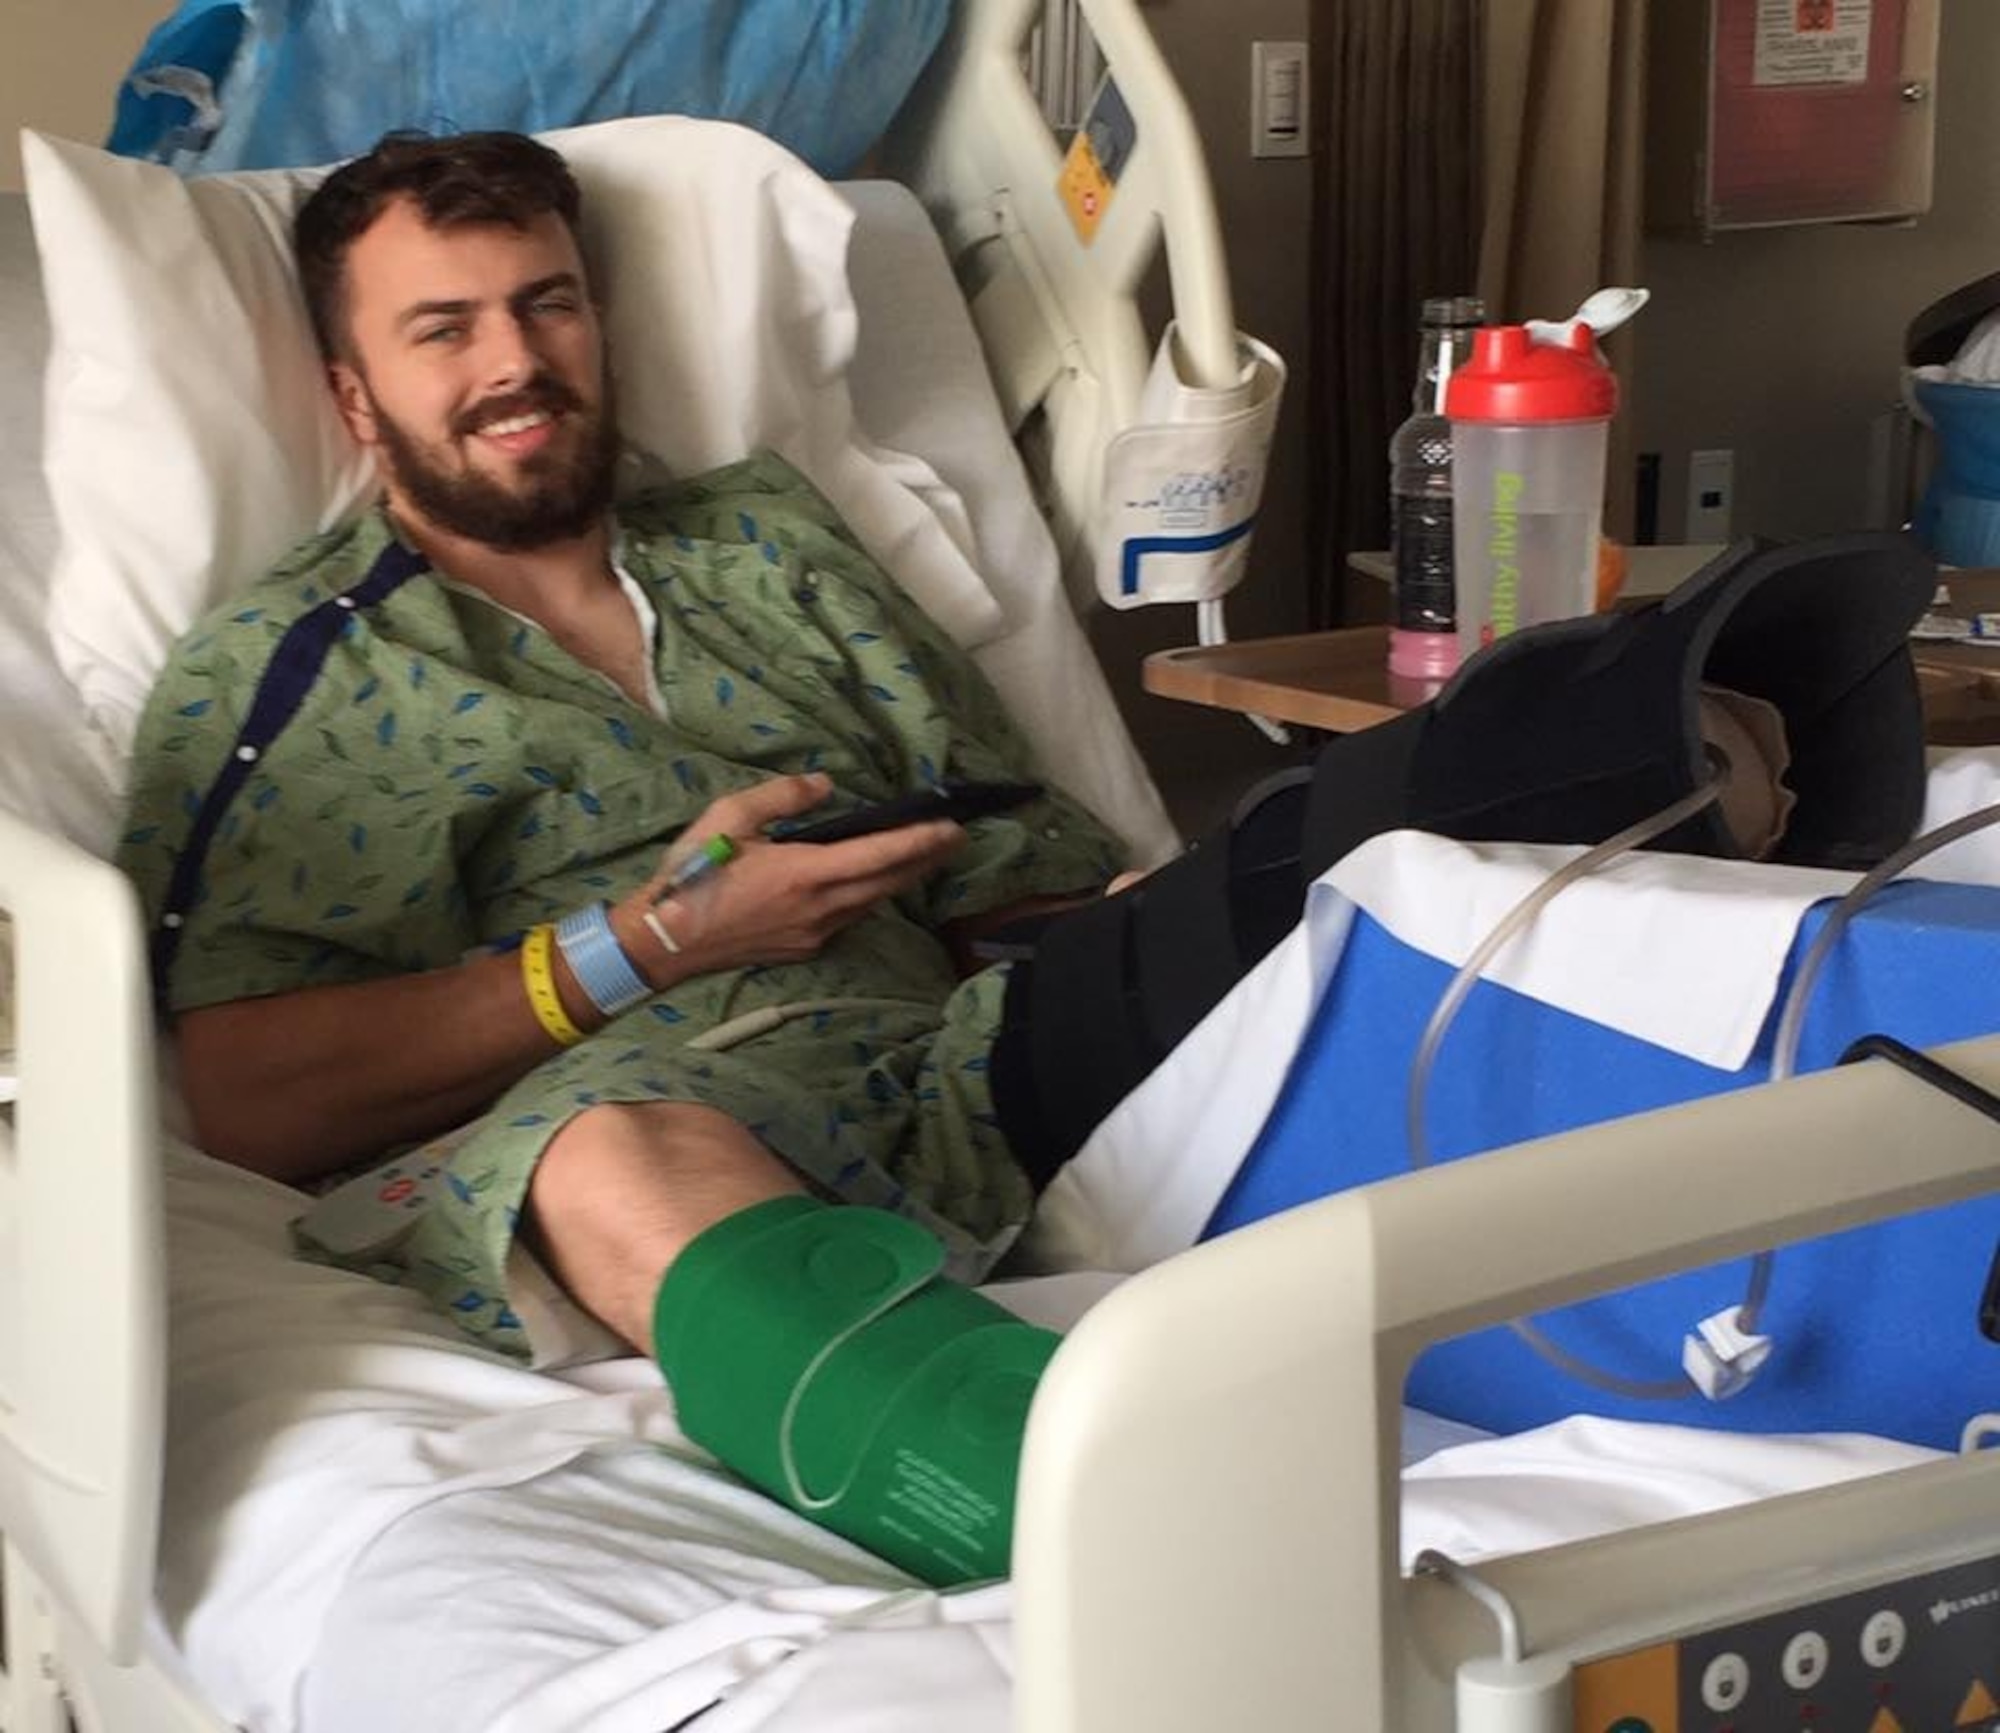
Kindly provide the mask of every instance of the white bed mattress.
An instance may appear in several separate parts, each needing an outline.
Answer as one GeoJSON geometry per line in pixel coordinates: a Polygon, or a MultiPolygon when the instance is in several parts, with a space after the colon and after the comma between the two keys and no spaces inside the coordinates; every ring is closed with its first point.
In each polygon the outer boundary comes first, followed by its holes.
{"type": "MultiPolygon", "coordinates": [[[[661,1733],[700,1713],[702,1733],[748,1728],[957,1733],[1009,1725],[1009,1591],[1003,1586],[941,1598],[740,1486],[681,1440],[656,1373],[633,1359],[558,1378],[527,1372],[477,1349],[411,1295],[292,1259],[285,1230],[298,1196],[167,1142],[173,1394],[158,1596],[160,1623],[218,1710],[247,1728],[325,1733],[661,1733]]],[[[1581,1421],[1517,1439],[1469,1442],[1463,1428],[1409,1417],[1404,1551],[1439,1545],[1461,1556],[1521,1549],[1914,1460],[1912,1449],[1862,1440],[1760,1440],[1581,1421]]],[[[53,525],[33,461],[40,355],[23,201],[0,195],[0,396],[9,409],[0,460],[0,803],[100,847],[110,824],[108,791],[40,626],[53,525]]],[[[986,561],[1010,572],[1041,556],[1024,487],[1012,503],[977,443],[1001,432],[990,401],[926,425],[964,389],[939,363],[949,345],[941,311],[863,324],[857,408],[877,440],[919,448],[967,495],[986,561]]],[[[1049,1322],[1071,1316],[1115,1278],[1071,1275],[1012,1295],[1049,1322]]],[[[887,245],[858,257],[863,304],[898,287],[904,261],[887,245]]]]}

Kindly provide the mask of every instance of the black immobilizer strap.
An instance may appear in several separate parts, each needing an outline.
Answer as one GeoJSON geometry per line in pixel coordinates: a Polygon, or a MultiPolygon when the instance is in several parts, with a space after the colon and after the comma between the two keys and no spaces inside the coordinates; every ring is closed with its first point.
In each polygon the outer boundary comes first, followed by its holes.
{"type": "Polygon", "coordinates": [[[335,642],[351,628],[357,611],[377,604],[429,565],[423,557],[393,540],[378,556],[363,579],[348,590],[331,595],[297,619],[286,629],[266,666],[229,754],[202,799],[177,859],[149,942],[155,1007],[163,1017],[170,1009],[168,984],[186,919],[201,895],[202,873],[210,846],[230,806],[263,755],[296,716],[320,674],[335,642]]]}
{"type": "Polygon", "coordinates": [[[1272,797],[1261,826],[1250,812],[1127,890],[1063,915],[1045,929],[1031,961],[1014,965],[990,1079],[996,1110],[1012,1151],[1039,1190],[1105,1119],[1298,919],[1304,886],[1298,875],[1296,841],[1305,785],[1298,782],[1272,797]]]}

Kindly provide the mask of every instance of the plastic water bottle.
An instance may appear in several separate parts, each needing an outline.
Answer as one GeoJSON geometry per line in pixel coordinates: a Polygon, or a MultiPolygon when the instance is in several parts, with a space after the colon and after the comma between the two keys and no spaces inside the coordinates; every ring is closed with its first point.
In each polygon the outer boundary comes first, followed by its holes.
{"type": "Polygon", "coordinates": [[[1483,301],[1473,297],[1425,299],[1421,311],[1421,347],[1411,415],[1394,432],[1390,446],[1394,618],[1389,641],[1390,671],[1419,680],[1441,680],[1451,675],[1458,661],[1452,504],[1452,431],[1443,409],[1448,378],[1470,351],[1472,335],[1486,316],[1483,301]]]}

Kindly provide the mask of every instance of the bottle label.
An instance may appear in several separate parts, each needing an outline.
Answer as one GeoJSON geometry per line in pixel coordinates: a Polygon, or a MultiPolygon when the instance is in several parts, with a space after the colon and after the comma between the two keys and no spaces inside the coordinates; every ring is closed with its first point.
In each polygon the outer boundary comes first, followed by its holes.
{"type": "Polygon", "coordinates": [[[1449,495],[1398,494],[1393,500],[1392,537],[1395,623],[1403,631],[1450,633],[1456,628],[1452,502],[1449,495]]]}

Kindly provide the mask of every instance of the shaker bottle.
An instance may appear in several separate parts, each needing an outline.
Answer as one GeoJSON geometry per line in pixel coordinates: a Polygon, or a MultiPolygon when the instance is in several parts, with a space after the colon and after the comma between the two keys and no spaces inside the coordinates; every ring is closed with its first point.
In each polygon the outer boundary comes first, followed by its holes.
{"type": "Polygon", "coordinates": [[[1576,323],[1557,342],[1535,343],[1523,326],[1488,327],[1476,333],[1471,358],[1450,377],[1445,403],[1453,437],[1453,508],[1459,644],[1462,657],[1524,626],[1594,612],[1597,562],[1609,423],[1617,404],[1617,379],[1597,354],[1592,330],[1576,323]]]}

